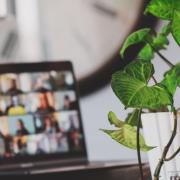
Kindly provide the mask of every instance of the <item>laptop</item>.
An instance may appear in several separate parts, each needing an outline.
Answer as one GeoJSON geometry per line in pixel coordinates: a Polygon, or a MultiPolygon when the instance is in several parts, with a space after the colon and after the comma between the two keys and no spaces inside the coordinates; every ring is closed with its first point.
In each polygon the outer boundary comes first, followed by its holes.
{"type": "Polygon", "coordinates": [[[0,170],[27,168],[34,168],[52,164],[65,165],[69,163],[87,163],[87,156],[85,140],[78,101],[78,97],[76,83],[71,62],[65,61],[61,61],[59,62],[49,62],[14,64],[4,64],[0,65],[0,92],[1,96],[0,101],[0,170]]]}
{"type": "MultiPolygon", "coordinates": [[[[78,169],[91,168],[88,164],[87,152],[85,143],[85,139],[78,100],[77,86],[71,62],[67,61],[60,61],[58,62],[21,63],[17,64],[1,64],[0,67],[0,129],[0,175],[13,174],[34,174],[78,169]]],[[[93,164],[94,168],[105,166],[107,167],[107,164],[102,163],[98,164],[93,164]]],[[[108,165],[112,166],[117,165],[111,163],[108,165]]],[[[125,162],[120,163],[125,164],[125,162]]]]}

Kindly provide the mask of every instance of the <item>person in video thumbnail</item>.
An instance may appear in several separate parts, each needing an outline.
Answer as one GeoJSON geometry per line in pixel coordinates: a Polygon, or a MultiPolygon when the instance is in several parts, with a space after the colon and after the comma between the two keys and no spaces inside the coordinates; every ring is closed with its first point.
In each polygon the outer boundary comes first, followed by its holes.
{"type": "Polygon", "coordinates": [[[25,126],[23,121],[20,119],[18,119],[16,125],[17,123],[17,128],[16,135],[17,135],[14,139],[14,149],[16,149],[15,153],[16,152],[18,154],[25,153],[26,151],[26,144],[25,139],[24,141],[25,136],[29,134],[29,132],[25,126]]]}
{"type": "Polygon", "coordinates": [[[34,87],[35,90],[39,92],[46,92],[52,90],[54,85],[53,86],[53,81],[51,80],[53,80],[49,73],[43,73],[39,75],[36,80],[34,87]]]}
{"type": "Polygon", "coordinates": [[[39,106],[36,111],[38,113],[45,113],[54,112],[55,110],[49,103],[47,95],[47,93],[41,93],[38,95],[39,101],[39,106]]]}
{"type": "Polygon", "coordinates": [[[77,107],[77,102],[76,101],[72,101],[69,95],[66,94],[64,97],[63,104],[63,109],[68,110],[72,109],[76,109],[77,107]]]}
{"type": "Polygon", "coordinates": [[[60,128],[56,120],[53,120],[52,117],[48,116],[47,115],[44,119],[44,132],[48,134],[57,133],[59,133],[60,132],[60,128]]]}
{"type": "Polygon", "coordinates": [[[17,115],[26,114],[26,111],[23,105],[19,103],[18,97],[16,96],[11,96],[10,99],[10,105],[7,107],[5,112],[7,113],[5,114],[12,115],[17,115]]]}
{"type": "Polygon", "coordinates": [[[21,136],[30,134],[29,133],[29,132],[25,126],[23,121],[20,119],[18,119],[17,124],[17,128],[16,135],[21,136]]]}
{"type": "Polygon", "coordinates": [[[77,130],[77,127],[76,127],[74,119],[72,115],[70,115],[69,118],[70,126],[69,131],[73,131],[77,130]]]}
{"type": "Polygon", "coordinates": [[[11,79],[10,83],[10,87],[7,91],[7,94],[14,95],[22,93],[22,91],[21,90],[17,88],[17,84],[16,79],[11,79]]]}
{"type": "Polygon", "coordinates": [[[64,107],[63,108],[67,110],[68,109],[70,109],[71,105],[71,101],[69,96],[67,95],[65,95],[64,98],[64,107]]]}
{"type": "Polygon", "coordinates": [[[12,141],[12,137],[8,134],[3,134],[0,130],[0,138],[2,138],[4,142],[5,149],[4,156],[7,157],[11,157],[12,155],[11,145],[12,141]]]}
{"type": "Polygon", "coordinates": [[[80,149],[81,147],[81,140],[80,133],[77,131],[72,131],[68,132],[68,141],[70,149],[73,151],[75,150],[75,151],[80,149]]]}

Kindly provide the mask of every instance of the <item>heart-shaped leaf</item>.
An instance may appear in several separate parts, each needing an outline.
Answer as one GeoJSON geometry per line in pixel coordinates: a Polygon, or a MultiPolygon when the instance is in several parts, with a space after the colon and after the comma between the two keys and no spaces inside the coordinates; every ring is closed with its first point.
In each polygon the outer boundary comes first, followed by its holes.
{"type": "Polygon", "coordinates": [[[165,20],[171,20],[173,18],[174,6],[174,0],[151,0],[146,9],[145,8],[145,13],[150,13],[155,16],[165,20]]]}
{"type": "MultiPolygon", "coordinates": [[[[172,34],[178,45],[180,45],[180,10],[180,1],[178,0],[151,0],[147,7],[145,11],[145,13],[150,13],[157,17],[162,18],[160,19],[171,20],[172,22],[172,26],[171,31],[172,29],[172,34]]],[[[161,38],[161,41],[166,41],[163,36],[163,38],[161,38]]]]}
{"type": "Polygon", "coordinates": [[[122,48],[120,52],[121,56],[124,57],[125,52],[128,47],[132,45],[140,43],[144,43],[145,45],[140,51],[138,55],[138,58],[143,60],[147,60],[149,61],[153,59],[154,57],[154,50],[156,50],[158,51],[162,49],[165,49],[165,46],[169,44],[169,42],[167,38],[167,36],[170,32],[170,28],[171,28],[170,24],[166,25],[165,25],[159,35],[155,36],[151,35],[151,31],[149,28],[145,28],[135,32],[130,35],[129,36],[124,43],[122,48]]]}
{"type": "Polygon", "coordinates": [[[146,28],[139,30],[135,32],[128,36],[128,37],[124,43],[122,48],[121,49],[120,53],[123,58],[124,56],[124,54],[126,50],[129,46],[143,42],[145,42],[146,37],[148,36],[151,30],[152,29],[146,28]]]}
{"type": "Polygon", "coordinates": [[[156,85],[149,87],[148,84],[149,79],[150,79],[154,72],[153,66],[150,62],[146,61],[135,61],[126,66],[123,71],[119,71],[113,74],[111,84],[112,88],[116,95],[126,107],[141,108],[156,109],[161,108],[168,105],[172,105],[172,98],[166,89],[166,88],[156,85]]]}
{"type": "Polygon", "coordinates": [[[138,55],[138,58],[141,59],[150,61],[151,60],[154,58],[154,50],[159,51],[166,48],[166,47],[169,43],[167,36],[168,36],[171,31],[171,23],[169,23],[163,27],[161,31],[157,36],[153,36],[152,38],[152,42],[148,42],[146,39],[147,44],[142,48],[138,55]]]}
{"type": "Polygon", "coordinates": [[[170,94],[171,93],[173,96],[175,92],[177,87],[180,83],[180,63],[176,65],[173,68],[165,74],[165,78],[164,79],[160,84],[166,87],[170,94]]]}
{"type": "Polygon", "coordinates": [[[150,62],[142,61],[135,60],[125,67],[123,71],[120,71],[124,73],[125,73],[134,78],[137,80],[138,80],[144,83],[147,83],[151,77],[154,72],[154,68],[152,64],[150,62]]]}
{"type": "MultiPolygon", "coordinates": [[[[133,127],[128,124],[124,124],[120,129],[116,130],[112,130],[100,129],[107,134],[113,139],[117,142],[124,146],[125,146],[132,149],[137,149],[137,142],[136,138],[137,134],[137,130],[133,127]]],[[[142,135],[140,134],[139,138],[140,150],[146,152],[156,147],[152,147],[145,144],[145,141],[142,135]]]]}
{"type": "Polygon", "coordinates": [[[179,46],[180,44],[180,10],[178,11],[174,11],[174,15],[172,23],[172,34],[174,38],[178,44],[179,46]]]}

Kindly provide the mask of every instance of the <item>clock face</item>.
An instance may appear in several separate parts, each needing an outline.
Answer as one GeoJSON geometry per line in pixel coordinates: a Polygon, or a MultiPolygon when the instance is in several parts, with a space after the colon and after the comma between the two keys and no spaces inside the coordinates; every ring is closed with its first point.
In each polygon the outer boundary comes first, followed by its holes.
{"type": "Polygon", "coordinates": [[[77,78],[81,79],[86,77],[97,71],[108,60],[117,52],[128,33],[131,31],[137,21],[142,5],[143,0],[52,0],[41,0],[40,3],[41,7],[40,11],[42,26],[41,32],[44,31],[44,37],[47,41],[48,57],[56,59],[70,59],[74,63],[75,71],[77,78]]]}
{"type": "Polygon", "coordinates": [[[111,61],[114,56],[119,50],[123,42],[127,36],[135,27],[139,19],[141,13],[142,15],[142,8],[144,4],[144,0],[52,0],[39,0],[39,13],[40,17],[42,38],[46,53],[48,59],[57,59],[55,60],[64,59],[73,61],[76,76],[79,82],[85,81],[96,73],[109,61],[111,61]]]}

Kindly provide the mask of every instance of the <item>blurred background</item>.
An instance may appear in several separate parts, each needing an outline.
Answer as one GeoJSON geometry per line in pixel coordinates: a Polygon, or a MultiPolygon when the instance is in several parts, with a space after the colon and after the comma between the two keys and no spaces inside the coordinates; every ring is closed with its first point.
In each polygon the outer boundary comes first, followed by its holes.
{"type": "MultiPolygon", "coordinates": [[[[88,152],[89,160],[115,160],[136,159],[136,151],[130,150],[121,146],[99,131],[99,128],[106,128],[110,127],[107,118],[107,113],[111,110],[115,112],[123,120],[129,111],[125,111],[123,106],[113,93],[110,86],[111,74],[118,69],[122,68],[126,64],[133,59],[138,51],[137,48],[132,49],[127,60],[122,60],[118,54],[120,48],[127,35],[137,28],[151,26],[157,29],[162,26],[162,23],[157,22],[151,17],[143,17],[143,11],[146,0],[75,0],[10,0],[0,0],[0,59],[1,63],[6,62],[41,61],[70,60],[74,63],[75,72],[80,89],[80,103],[82,114],[88,152]]],[[[180,52],[170,35],[170,44],[168,52],[163,53],[174,63],[177,63],[180,52]]],[[[154,61],[157,70],[155,75],[157,79],[161,80],[163,71],[169,67],[165,64],[161,64],[159,57],[156,57],[154,61]]],[[[142,154],[145,161],[147,155],[142,154]]]]}

